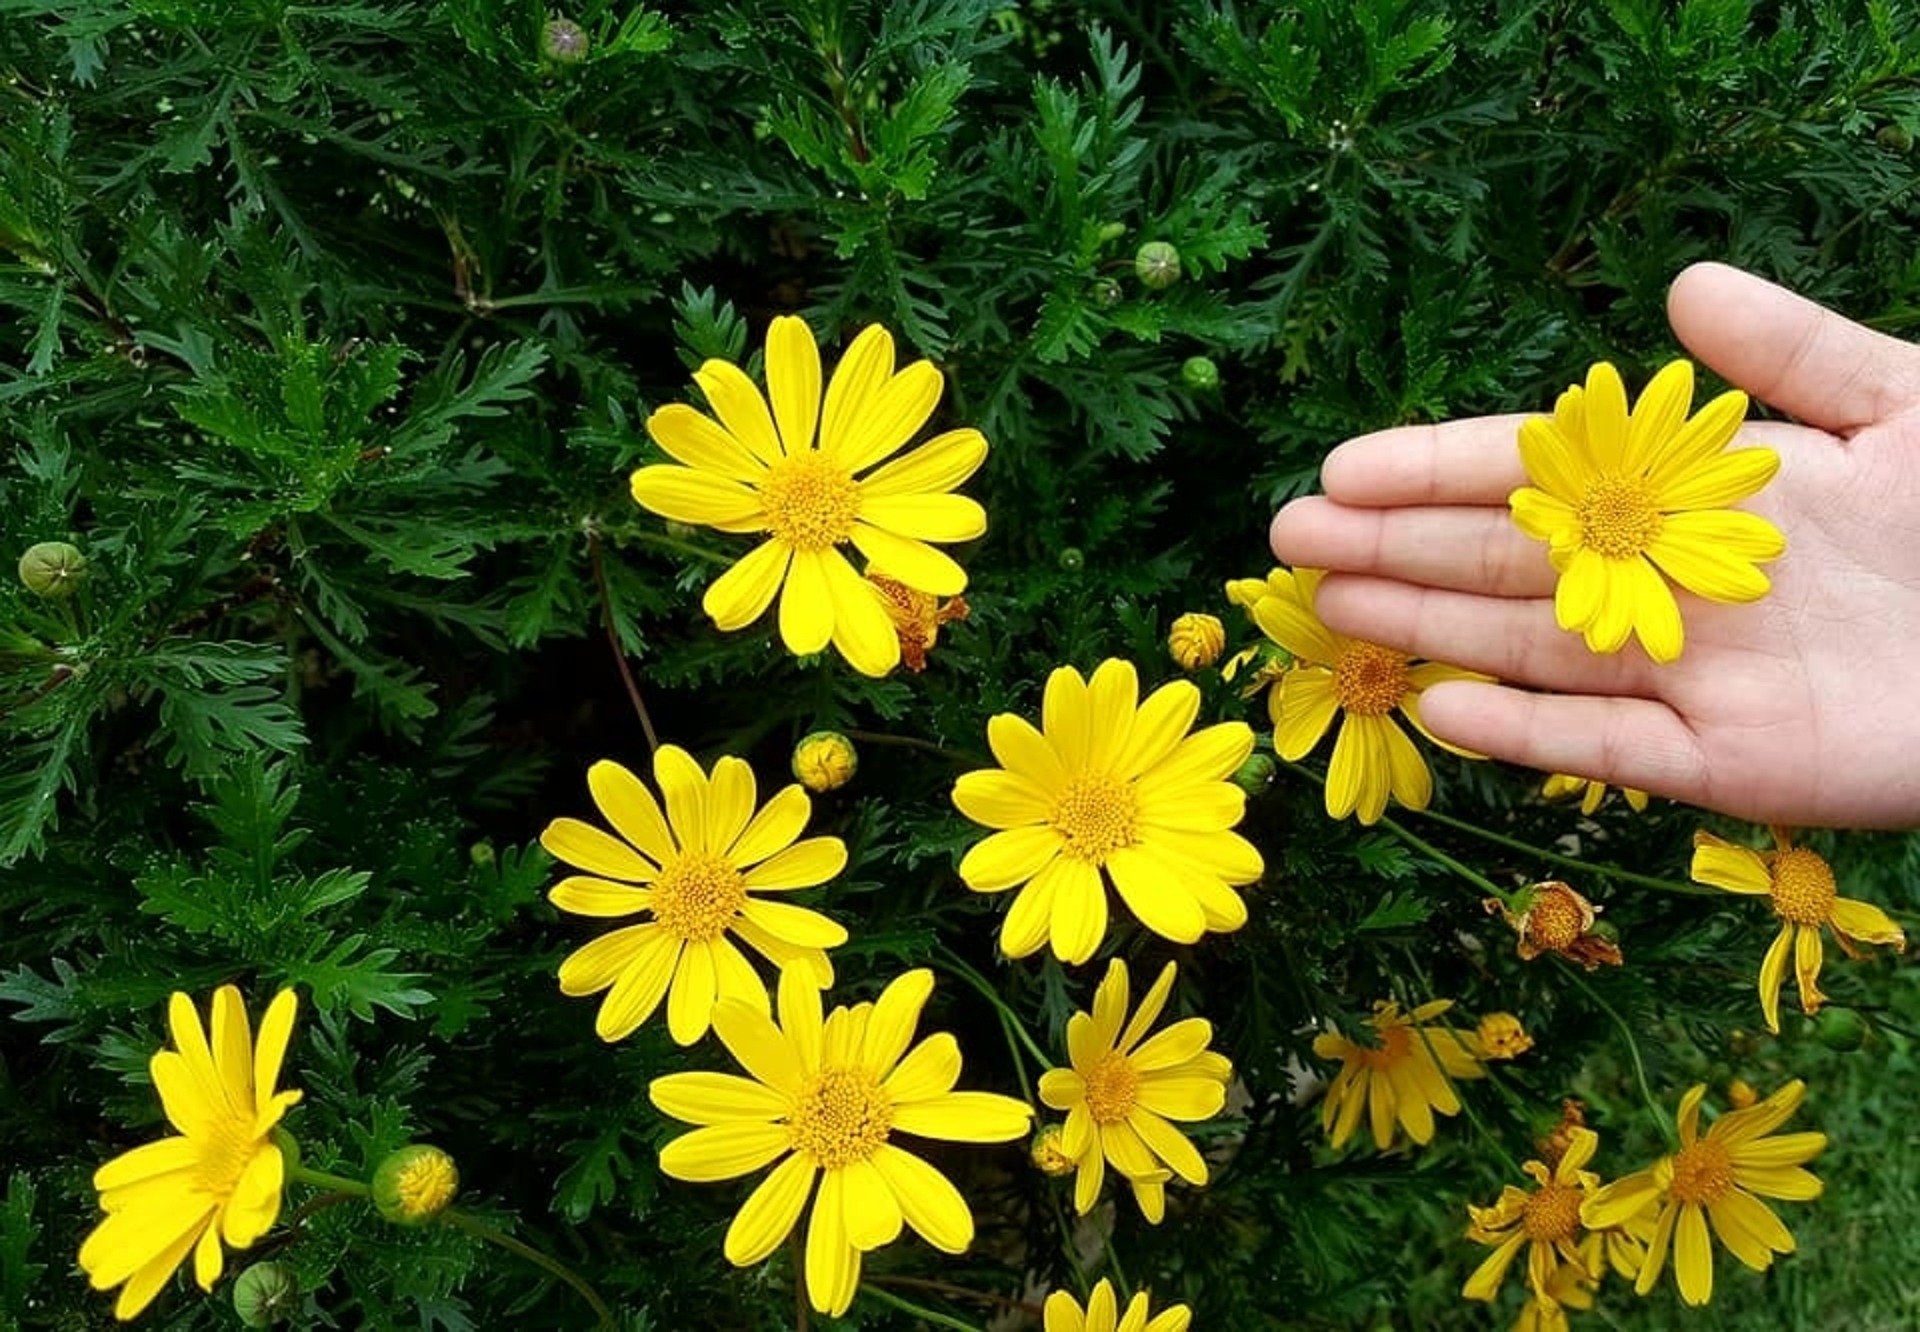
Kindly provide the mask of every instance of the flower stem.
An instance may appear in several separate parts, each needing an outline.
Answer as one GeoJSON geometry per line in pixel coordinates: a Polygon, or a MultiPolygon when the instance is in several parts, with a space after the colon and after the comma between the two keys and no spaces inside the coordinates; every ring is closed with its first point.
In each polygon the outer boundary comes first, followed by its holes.
{"type": "Polygon", "coordinates": [[[883,1304],[913,1315],[930,1325],[957,1330],[957,1332],[980,1332],[977,1327],[942,1312],[919,1305],[872,1283],[865,1283],[862,1288],[867,1296],[883,1304]]]}
{"type": "Polygon", "coordinates": [[[1678,1142],[1674,1125],[1665,1110],[1652,1093],[1636,1038],[1631,1027],[1624,1019],[1580,974],[1575,966],[1563,958],[1561,962],[1567,976],[1575,986],[1608,1016],[1620,1031],[1626,1042],[1638,1086],[1643,1098],[1668,1145],[1677,1148],[1678,1142]]]}
{"type": "Polygon", "coordinates": [[[1383,816],[1378,824],[1391,831],[1415,849],[1449,870],[1482,892],[1491,894],[1504,904],[1511,906],[1512,893],[1503,889],[1488,878],[1419,837],[1394,820],[1383,816]]]}
{"type": "Polygon", "coordinates": [[[494,1244],[534,1264],[574,1289],[593,1310],[602,1329],[612,1329],[617,1326],[612,1312],[591,1285],[565,1265],[511,1235],[459,1209],[448,1208],[439,1215],[441,1220],[486,1242],[494,1244]]]}
{"type": "Polygon", "coordinates": [[[312,1185],[352,1197],[366,1198],[371,1195],[370,1186],[365,1182],[299,1165],[294,1167],[289,1176],[290,1181],[312,1185]]]}
{"type": "Polygon", "coordinates": [[[1001,1016],[1003,1024],[1011,1037],[1015,1035],[1043,1070],[1053,1067],[1053,1061],[1036,1043],[990,982],[949,948],[941,945],[938,950],[947,965],[992,1003],[1001,1016]]]}
{"type": "Polygon", "coordinates": [[[1718,890],[1705,886],[1646,875],[1552,851],[1490,830],[1468,821],[1430,809],[1411,812],[1482,839],[1537,859],[1611,879],[1668,892],[1697,896],[1715,896],[1718,890]]]}
{"type": "Polygon", "coordinates": [[[616,665],[631,702],[635,709],[650,753],[657,753],[659,740],[637,683],[628,663],[614,623],[611,595],[604,568],[598,535],[591,535],[588,542],[590,562],[601,606],[603,627],[616,665]]]}

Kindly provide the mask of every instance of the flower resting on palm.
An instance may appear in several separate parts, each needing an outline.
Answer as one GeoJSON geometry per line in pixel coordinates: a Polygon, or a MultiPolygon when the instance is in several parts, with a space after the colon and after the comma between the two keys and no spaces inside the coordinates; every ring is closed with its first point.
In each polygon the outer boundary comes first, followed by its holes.
{"type": "Polygon", "coordinates": [[[1175,1175],[1192,1185],[1205,1185],[1209,1176],[1205,1158],[1171,1121],[1196,1122],[1220,1113],[1232,1072],[1228,1059],[1208,1049],[1213,1029],[1207,1020],[1189,1017],[1148,1036],[1169,998],[1176,973],[1175,963],[1167,963],[1129,1021],[1129,981],[1126,963],[1114,958],[1096,993],[1092,1013],[1076,1012],[1069,1020],[1066,1032],[1071,1068],[1044,1072],[1038,1086],[1041,1099],[1049,1108],[1068,1113],[1058,1148],[1077,1163],[1074,1209],[1085,1216],[1099,1197],[1108,1163],[1127,1180],[1146,1218],[1157,1225],[1164,1217],[1166,1180],[1175,1175]]]}
{"type": "Polygon", "coordinates": [[[955,1089],[962,1056],[953,1036],[940,1032],[913,1043],[920,1013],[933,988],[932,972],[919,968],[894,979],[874,1002],[836,1008],[823,1017],[818,989],[790,967],[779,980],[778,1021],[738,1000],[722,1002],[714,1012],[715,1034],[750,1076],[705,1072],[671,1073],[650,1083],[649,1098],[666,1115],[700,1126],[668,1143],[660,1152],[660,1169],[674,1179],[701,1182],[732,1179],[774,1165],[737,1212],[723,1243],[727,1259],[739,1267],[761,1262],[785,1240],[813,1199],[805,1246],[804,1281],[814,1309],[837,1316],[848,1308],[858,1287],[863,1254],[895,1240],[905,1224],[943,1253],[962,1253],[973,1241],[974,1221],[965,1200],[942,1173],[894,1141],[901,1134],[955,1142],[996,1143],[1020,1138],[1030,1130],[1031,1107],[1006,1096],[955,1089]]]}
{"type": "Polygon", "coordinates": [[[1760,491],[1778,471],[1778,454],[1767,448],[1727,449],[1743,423],[1748,398],[1737,390],[1719,395],[1689,419],[1694,377],[1690,362],[1676,359],[1655,375],[1630,413],[1620,374],[1607,362],[1592,365],[1584,387],[1571,386],[1559,397],[1553,415],[1528,418],[1519,429],[1519,453],[1532,485],[1514,491],[1508,500],[1514,523],[1528,536],[1549,543],[1549,558],[1559,575],[1555,598],[1556,621],[1562,629],[1580,633],[1593,653],[1617,653],[1635,635],[1654,662],[1676,661],[1685,646],[1680,608],[1666,578],[1708,601],[1743,604],[1763,598],[1771,585],[1757,565],[1782,556],[1786,541],[1771,522],[1727,507],[1760,491]]]}
{"type": "Polygon", "coordinates": [[[1825,998],[1816,985],[1824,957],[1822,929],[1831,929],[1845,954],[1857,958],[1857,942],[1905,949],[1905,933],[1886,913],[1871,904],[1838,896],[1835,879],[1828,863],[1814,852],[1793,845],[1787,830],[1774,828],[1775,851],[1760,852],[1730,843],[1702,830],[1695,835],[1691,874],[1693,880],[1746,896],[1768,895],[1781,927],[1761,963],[1757,989],[1768,1029],[1777,1034],[1779,998],[1790,956],[1793,962],[1804,1012],[1816,1014],[1825,998]]]}
{"type": "Polygon", "coordinates": [[[264,1235],[278,1217],[287,1163],[271,1135],[288,1109],[302,1098],[299,1090],[275,1091],[293,1027],[297,1001],[293,990],[281,990],[269,1005],[255,1041],[239,990],[223,985],[212,998],[210,1034],[188,996],[177,992],[170,997],[168,1016],[174,1047],[155,1054],[148,1065],[166,1117],[179,1133],[128,1151],[99,1168],[92,1179],[106,1215],[82,1243],[78,1261],[96,1291],[121,1286],[115,1317],[130,1320],[147,1307],[173,1272],[192,1254],[195,1281],[209,1291],[224,1271],[222,1243],[243,1251],[264,1235]]]}
{"type": "Polygon", "coordinates": [[[930,597],[956,597],[968,584],[964,569],[932,544],[970,541],[986,532],[986,513],[974,499],[950,493],[984,462],[989,446],[977,429],[950,430],[895,458],[933,413],[943,389],[943,376],[929,361],[917,361],[896,372],[894,342],[885,328],[870,325],[852,341],[822,395],[822,367],[813,334],[803,319],[784,315],[773,319],[766,341],[766,395],[733,363],[708,359],[694,375],[714,413],[710,416],[682,403],[663,406],[647,420],[648,432],[676,462],[642,467],[630,484],[637,504],[666,518],[732,533],[764,534],[765,540],[707,588],[702,605],[721,631],[739,630],[756,621],[778,597],[781,640],[796,654],[818,653],[831,643],[856,669],[870,676],[885,675],[901,661],[900,640],[880,590],[856,572],[841,550],[850,544],[893,581],[930,597]]]}
{"type": "Polygon", "coordinates": [[[1146,928],[1175,942],[1192,943],[1209,931],[1233,931],[1245,924],[1248,909],[1235,887],[1258,880],[1265,867],[1256,848],[1232,830],[1244,814],[1246,794],[1229,779],[1253,749],[1252,730],[1235,721],[1192,730],[1202,701],[1199,688],[1184,680],[1169,682],[1140,702],[1136,669],[1129,662],[1109,658],[1086,680],[1072,666],[1055,669],[1045,686],[1041,730],[1013,713],[991,718],[987,738],[1000,768],[968,772],[955,783],[952,801],[970,820],[997,831],[968,850],[958,870],[967,887],[986,894],[1020,888],[1001,930],[1001,947],[1011,958],[1028,956],[1050,940],[1054,954],[1067,963],[1082,964],[1097,952],[1108,925],[1107,882],[1146,928]]]}
{"type": "Polygon", "coordinates": [[[645,1022],[665,998],[670,1035],[685,1046],[706,1034],[716,1002],[737,998],[765,1014],[769,1007],[766,985],[732,940],[738,938],[780,968],[792,968],[823,989],[834,977],[825,949],[846,942],[845,927],[813,910],[755,895],[815,887],[841,872],[847,859],[844,843],[832,836],[798,840],[812,807],[800,785],[787,785],[760,808],[751,766],[736,757],[720,757],[709,776],[684,749],[662,744],[654,759],[654,773],[665,807],[631,771],[605,759],[588,769],[589,790],[615,834],[576,819],[555,819],[540,836],[546,851],[587,873],[566,878],[549,891],[549,900],[563,911],[598,919],[647,913],[652,919],[606,933],[567,956],[559,970],[560,989],[572,997],[608,991],[596,1017],[595,1030],[604,1041],[619,1041],[645,1022]]]}
{"type": "Polygon", "coordinates": [[[1582,1206],[1582,1223],[1594,1230],[1630,1224],[1646,1212],[1656,1217],[1635,1289],[1643,1296],[1656,1286],[1671,1249],[1676,1280],[1682,1299],[1689,1305],[1706,1305],[1713,1291],[1713,1237],[1746,1266],[1764,1272],[1777,1254],[1794,1251],[1794,1237],[1762,1199],[1810,1200],[1823,1192],[1820,1180],[1802,1167],[1826,1147],[1824,1133],[1774,1134],[1802,1102],[1805,1084],[1795,1079],[1761,1103],[1721,1115],[1702,1136],[1699,1131],[1699,1110],[1706,1086],[1696,1084],[1682,1098],[1677,1117],[1679,1151],[1596,1191],[1582,1206]]]}

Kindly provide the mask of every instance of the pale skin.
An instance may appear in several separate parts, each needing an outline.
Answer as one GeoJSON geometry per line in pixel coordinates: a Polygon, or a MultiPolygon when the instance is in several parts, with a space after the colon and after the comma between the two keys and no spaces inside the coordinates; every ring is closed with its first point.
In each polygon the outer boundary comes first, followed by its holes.
{"type": "Polygon", "coordinates": [[[1330,569],[1317,603],[1325,623],[1350,635],[1496,676],[1503,684],[1443,683],[1423,695],[1422,717],[1435,734],[1459,746],[1548,772],[1570,773],[1636,788],[1758,823],[1865,828],[1920,827],[1920,348],[1865,328],[1768,282],[1721,264],[1698,264],[1681,273],[1669,292],[1668,319],[1690,357],[1801,424],[1749,422],[1732,447],[1765,444],[1781,454],[1780,472],[1767,489],[1739,506],[1766,516],[1786,533],[1787,554],[1767,567],[1773,591],[1755,605],[1716,605],[1679,591],[1687,644],[1679,661],[1657,667],[1636,643],[1601,657],[1555,623],[1547,548],[1512,526],[1506,499],[1527,481],[1516,448],[1518,414],[1380,431],[1339,445],[1322,466],[1323,495],[1292,501],[1274,517],[1269,538],[1282,564],[1330,569]]]}

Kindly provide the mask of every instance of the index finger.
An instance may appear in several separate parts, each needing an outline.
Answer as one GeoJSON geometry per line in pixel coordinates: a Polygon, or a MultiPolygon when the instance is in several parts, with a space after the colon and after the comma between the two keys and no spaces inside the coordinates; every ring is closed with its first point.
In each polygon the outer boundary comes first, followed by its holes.
{"type": "Polygon", "coordinates": [[[1357,437],[1338,445],[1323,462],[1321,477],[1324,494],[1339,503],[1365,507],[1423,505],[1505,505],[1510,492],[1529,483],[1517,448],[1520,423],[1542,412],[1461,419],[1443,423],[1402,427],[1357,437]]]}

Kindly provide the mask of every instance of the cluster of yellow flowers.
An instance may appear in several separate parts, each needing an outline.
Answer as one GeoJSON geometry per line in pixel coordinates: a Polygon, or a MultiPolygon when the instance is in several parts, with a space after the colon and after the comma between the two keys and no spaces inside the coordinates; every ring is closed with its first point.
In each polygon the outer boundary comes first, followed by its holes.
{"type": "MultiPolygon", "coordinates": [[[[619,1042],[658,1014],[681,1047],[713,1034],[742,1072],[676,1071],[651,1082],[651,1104],[692,1128],[660,1149],[662,1172],[688,1182],[761,1176],[725,1232],[724,1257],[742,1267],[766,1260],[806,1218],[802,1278],[813,1308],[837,1316],[854,1300],[865,1255],[912,1231],[947,1254],[971,1245],[974,1217],[957,1188],[903,1139],[992,1144],[1027,1136],[1036,1108],[996,1092],[959,1089],[963,1054],[950,1033],[918,1034],[935,982],[926,968],[894,976],[871,1000],[826,1007],[845,925],[784,895],[828,885],[849,863],[839,837],[805,836],[815,792],[842,786],[856,771],[847,737],[821,731],[795,749],[794,782],[763,800],[751,765],[727,755],[705,768],[681,747],[659,745],[648,780],[608,759],[586,773],[602,823],[555,818],[539,840],[570,872],[548,894],[565,913],[622,923],[575,949],[558,968],[563,994],[600,997],[594,1031],[619,1042]]],[[[807,324],[781,316],[767,334],[765,396],[737,366],[710,360],[695,375],[711,411],[663,406],[646,425],[674,463],[644,466],[631,478],[634,499],[662,517],[763,539],[705,591],[703,607],[722,631],[749,626],[778,600],[779,637],[799,655],[832,647],[863,674],[922,668],[942,626],[965,616],[966,572],[938,547],[983,534],[984,509],[952,491],[984,463],[988,444],[976,429],[954,429],[902,454],[937,406],[944,380],[925,360],[896,370],[893,339],[877,326],[860,333],[827,383],[807,324]]],[[[1178,678],[1143,696],[1136,666],[1109,658],[1087,674],[1062,665],[1046,680],[1038,720],[1001,713],[986,728],[996,766],[962,774],[950,792],[957,811],[987,831],[957,866],[968,890],[1013,895],[998,936],[1005,955],[1087,964],[1108,940],[1113,898],[1148,932],[1183,946],[1242,927],[1264,861],[1239,831],[1256,733],[1239,720],[1201,726],[1202,689],[1178,678]]],[[[1617,375],[1604,364],[1521,431],[1520,452],[1535,486],[1514,493],[1515,522],[1551,544],[1561,624],[1607,652],[1636,634],[1656,662],[1678,656],[1684,637],[1662,570],[1701,596],[1748,601],[1766,590],[1754,565],[1784,548],[1763,521],[1720,509],[1772,476],[1768,450],[1725,452],[1745,405],[1728,394],[1687,420],[1692,372],[1668,366],[1630,414],[1617,375]]],[[[1525,1329],[1558,1329],[1611,1271],[1650,1291],[1671,1255],[1682,1298],[1702,1304],[1712,1293],[1712,1236],[1746,1265],[1762,1270],[1794,1240],[1762,1199],[1811,1199],[1821,1185],[1803,1166],[1826,1145],[1820,1133],[1775,1134],[1804,1096],[1797,1081],[1700,1129],[1701,1086],[1681,1098],[1674,1150],[1610,1184],[1589,1170],[1600,1141],[1575,1112],[1492,1206],[1472,1208],[1468,1238],[1493,1248],[1463,1292],[1490,1301],[1525,1249],[1525,1329]]],[[[254,1042],[238,990],[214,995],[210,1035],[184,994],[169,1009],[174,1045],[150,1066],[175,1135],[125,1153],[95,1175],[105,1216],[79,1253],[95,1288],[122,1287],[115,1314],[138,1314],[189,1255],[203,1289],[222,1273],[222,1243],[243,1250],[271,1228],[292,1170],[278,1122],[301,1093],[275,1091],[295,1012],[292,992],[276,996],[254,1042]]],[[[1048,1173],[1072,1176],[1075,1212],[1091,1211],[1112,1168],[1151,1223],[1164,1219],[1167,1183],[1207,1184],[1209,1160],[1180,1127],[1222,1114],[1235,1076],[1202,1016],[1165,1022],[1177,968],[1168,961],[1134,1007],[1128,965],[1117,957],[1065,1031],[1066,1062],[1039,1077],[1038,1101],[1064,1118],[1042,1126],[1030,1150],[1048,1173]]],[[[1431,802],[1434,781],[1410,731],[1458,755],[1421,723],[1420,696],[1437,681],[1485,677],[1331,631],[1315,611],[1321,572],[1281,568],[1225,587],[1269,642],[1230,657],[1220,674],[1266,696],[1275,754],[1298,762],[1334,732],[1324,791],[1327,814],[1378,823],[1392,799],[1416,811],[1431,802]]],[[[1321,1103],[1330,1146],[1344,1149],[1364,1121],[1376,1150],[1432,1141],[1437,1118],[1461,1113],[1459,1087],[1534,1044],[1514,1015],[1492,1012],[1471,1028],[1444,1025],[1452,1000],[1378,1001],[1359,1038],[1322,1029],[1312,1050],[1337,1067],[1321,1103]]],[[[1776,830],[1771,853],[1698,834],[1692,870],[1699,882],[1768,899],[1783,924],[1759,971],[1762,1011],[1772,1031],[1790,955],[1806,1012],[1818,1009],[1823,929],[1842,944],[1905,945],[1900,929],[1879,909],[1839,896],[1827,862],[1776,830]]],[[[1488,900],[1517,934],[1523,959],[1554,953],[1590,969],[1623,961],[1596,908],[1568,885],[1552,881],[1488,900]]],[[[1184,1304],[1152,1314],[1143,1293],[1126,1307],[1104,1280],[1080,1303],[1063,1291],[1045,1301],[1047,1332],[1179,1332],[1191,1318],[1184,1304]]],[[[445,1208],[458,1178],[445,1158],[411,1157],[395,1166],[388,1203],[415,1220],[445,1208]]],[[[1198,612],[1175,620],[1167,647],[1183,672],[1212,669],[1228,647],[1220,619],[1198,612]]],[[[1580,794],[1589,815],[1606,793],[1602,783],[1556,773],[1546,795],[1580,794]]]]}

